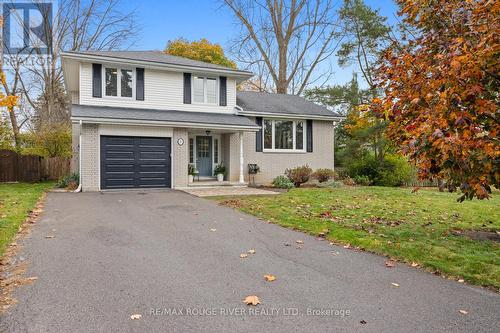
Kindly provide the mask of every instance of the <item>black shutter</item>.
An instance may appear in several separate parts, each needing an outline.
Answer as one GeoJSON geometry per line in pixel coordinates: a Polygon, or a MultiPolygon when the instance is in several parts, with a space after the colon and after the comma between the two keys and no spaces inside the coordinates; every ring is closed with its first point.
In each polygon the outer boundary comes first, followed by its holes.
{"type": "Polygon", "coordinates": [[[227,78],[222,76],[219,78],[220,82],[220,86],[219,93],[220,91],[219,103],[220,101],[220,106],[227,106],[227,78]]]}
{"type": "Polygon", "coordinates": [[[144,100],[145,93],[144,88],[144,68],[136,68],[136,100],[144,100]]]}
{"type": "Polygon", "coordinates": [[[256,152],[262,152],[263,150],[263,130],[262,126],[263,122],[262,117],[256,117],[256,123],[259,127],[259,131],[257,132],[256,133],[256,152]]]}
{"type": "Polygon", "coordinates": [[[102,65],[100,64],[92,64],[93,73],[92,80],[92,93],[93,97],[100,98],[102,97],[102,65]]]}
{"type": "Polygon", "coordinates": [[[191,104],[191,74],[189,73],[184,73],[184,104],[191,104]]]}
{"type": "Polygon", "coordinates": [[[313,152],[313,121],[309,119],[306,122],[306,140],[307,138],[306,147],[306,151],[309,152],[313,152]]]}

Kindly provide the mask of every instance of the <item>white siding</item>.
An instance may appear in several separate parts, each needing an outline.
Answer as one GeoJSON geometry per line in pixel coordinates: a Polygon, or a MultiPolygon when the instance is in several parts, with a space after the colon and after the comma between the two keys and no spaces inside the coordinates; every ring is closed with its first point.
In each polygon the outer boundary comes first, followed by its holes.
{"type": "Polygon", "coordinates": [[[236,81],[232,78],[227,78],[227,106],[191,104],[183,104],[183,73],[177,72],[172,72],[149,69],[145,68],[145,101],[138,101],[134,99],[111,97],[92,98],[92,65],[89,63],[81,63],[80,68],[80,94],[79,103],[82,105],[91,105],[156,109],[174,110],[204,112],[211,112],[234,113],[234,108],[236,104],[236,81]]]}

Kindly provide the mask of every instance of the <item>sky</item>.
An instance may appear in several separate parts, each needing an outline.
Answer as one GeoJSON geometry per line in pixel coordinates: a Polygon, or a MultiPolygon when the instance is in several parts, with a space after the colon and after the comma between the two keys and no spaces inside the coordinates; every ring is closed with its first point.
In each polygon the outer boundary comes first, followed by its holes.
{"type": "MultiPolygon", "coordinates": [[[[217,42],[226,49],[231,39],[238,35],[239,29],[236,20],[231,12],[222,6],[220,1],[216,0],[168,0],[164,1],[142,0],[128,3],[126,10],[135,9],[141,29],[138,42],[130,49],[139,50],[164,50],[167,41],[181,37],[191,40],[198,40],[204,37],[211,42],[217,42]]],[[[375,9],[380,9],[380,13],[388,18],[390,25],[395,22],[395,15],[397,8],[393,0],[365,0],[368,5],[375,9]]],[[[335,65],[334,70],[335,74],[330,83],[345,83],[351,79],[354,68],[348,68],[342,69],[335,65]]]]}

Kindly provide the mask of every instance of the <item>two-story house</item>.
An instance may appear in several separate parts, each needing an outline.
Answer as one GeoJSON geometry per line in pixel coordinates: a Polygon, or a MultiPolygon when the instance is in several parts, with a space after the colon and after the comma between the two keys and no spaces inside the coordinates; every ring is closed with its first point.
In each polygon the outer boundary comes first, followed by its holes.
{"type": "Polygon", "coordinates": [[[248,181],[248,164],[259,164],[260,172],[255,178],[257,183],[268,183],[287,168],[308,164],[312,168],[333,168],[334,123],[342,117],[324,108],[297,96],[250,92],[237,92],[237,85],[254,75],[249,72],[168,55],[158,51],[111,51],[107,52],[66,52],[62,54],[62,64],[66,88],[72,99],[71,117],[73,129],[75,171],[79,171],[83,191],[127,188],[162,187],[183,188],[188,186],[188,164],[196,166],[200,180],[213,178],[215,165],[222,164],[227,168],[226,182],[244,184],[248,181]]]}

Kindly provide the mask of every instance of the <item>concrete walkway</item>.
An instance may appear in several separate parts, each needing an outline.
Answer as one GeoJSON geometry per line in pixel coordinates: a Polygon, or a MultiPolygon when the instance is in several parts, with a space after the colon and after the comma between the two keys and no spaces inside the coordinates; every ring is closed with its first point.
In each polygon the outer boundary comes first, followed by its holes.
{"type": "Polygon", "coordinates": [[[278,192],[256,188],[246,187],[221,186],[221,187],[200,188],[192,187],[194,188],[183,189],[183,191],[188,193],[199,197],[222,196],[232,196],[255,195],[275,195],[280,193],[278,192]]]}
{"type": "Polygon", "coordinates": [[[500,297],[493,292],[447,280],[405,265],[388,268],[384,266],[385,258],[330,245],[307,235],[264,222],[208,200],[204,200],[179,191],[101,192],[97,193],[49,193],[45,209],[19,254],[29,261],[27,276],[39,277],[33,284],[19,287],[14,295],[19,302],[0,317],[0,332],[304,332],[498,332],[500,297]],[[242,301],[248,295],[257,295],[262,303],[256,307],[247,306],[242,301]],[[264,281],[264,274],[276,275],[276,282],[264,281]],[[239,258],[250,249],[255,249],[255,254],[239,258]],[[143,315],[141,319],[131,320],[133,314],[143,315]],[[304,241],[299,247],[297,240],[304,241]]]}

